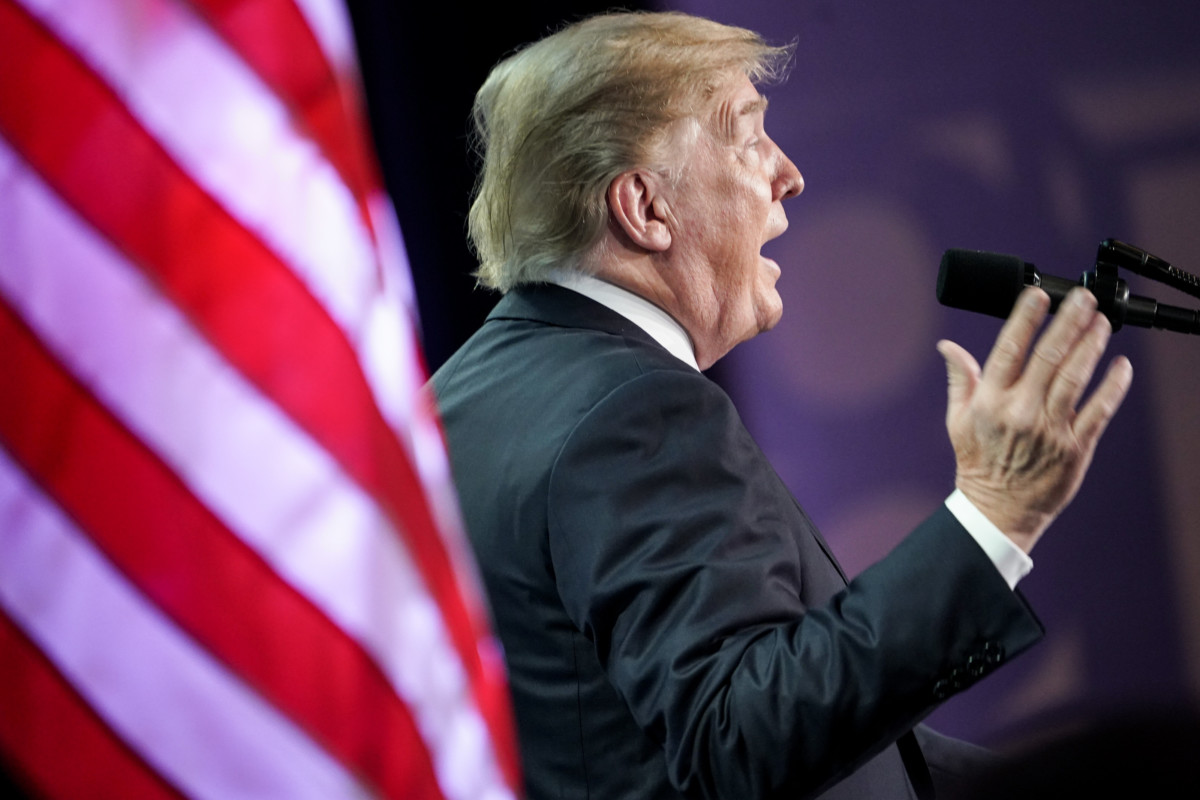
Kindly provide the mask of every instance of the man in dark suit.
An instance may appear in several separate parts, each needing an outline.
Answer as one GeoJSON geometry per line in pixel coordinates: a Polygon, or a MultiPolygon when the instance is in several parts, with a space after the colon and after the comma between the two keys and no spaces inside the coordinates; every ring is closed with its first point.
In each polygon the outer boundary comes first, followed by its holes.
{"type": "Polygon", "coordinates": [[[476,115],[485,161],[470,223],[483,282],[506,293],[481,329],[433,378],[467,527],[481,567],[507,660],[530,798],[925,797],[976,755],[967,745],[942,739],[917,724],[939,703],[1035,642],[1042,630],[1012,586],[1031,567],[1026,553],[1075,493],[1101,432],[1125,395],[1132,369],[1118,358],[1092,397],[1075,410],[1111,332],[1088,292],[1074,294],[1025,361],[1049,300],[1039,290],[1023,295],[983,370],[957,344],[939,343],[950,377],[948,427],[958,462],[957,489],[893,553],[849,584],[819,535],[746,432],[726,395],[700,373],[734,346],[778,322],[777,265],[758,250],[787,227],[781,202],[802,192],[801,173],[764,132],[765,103],[754,82],[775,76],[788,55],[750,32],[683,15],[619,15],[588,19],[530,46],[498,65],[477,96],[476,115]]]}

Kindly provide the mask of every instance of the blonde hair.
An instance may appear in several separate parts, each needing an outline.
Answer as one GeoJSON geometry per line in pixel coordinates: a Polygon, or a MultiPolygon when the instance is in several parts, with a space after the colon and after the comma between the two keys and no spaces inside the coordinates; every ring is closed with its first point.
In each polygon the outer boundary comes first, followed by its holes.
{"type": "Polygon", "coordinates": [[[740,72],[756,82],[781,78],[792,47],[772,47],[751,31],[676,12],[656,13],[622,12],[588,18],[521,49],[498,64],[477,93],[473,110],[477,147],[483,162],[468,220],[469,232],[480,265],[476,274],[480,284],[505,292],[518,284],[543,281],[556,268],[583,269],[583,257],[600,239],[607,221],[606,190],[613,179],[626,170],[651,164],[657,145],[672,122],[700,112],[717,87],[740,72]]]}

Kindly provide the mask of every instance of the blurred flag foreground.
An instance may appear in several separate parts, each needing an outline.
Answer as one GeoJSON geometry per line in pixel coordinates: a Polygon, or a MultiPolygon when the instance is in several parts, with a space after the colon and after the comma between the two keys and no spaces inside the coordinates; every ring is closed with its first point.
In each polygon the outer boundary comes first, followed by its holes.
{"type": "Polygon", "coordinates": [[[411,290],[398,233],[366,142],[351,31],[338,0],[0,0],[0,765],[25,788],[45,797],[505,798],[519,782],[502,666],[458,523],[440,431],[419,390],[425,376],[415,337],[411,290]]]}

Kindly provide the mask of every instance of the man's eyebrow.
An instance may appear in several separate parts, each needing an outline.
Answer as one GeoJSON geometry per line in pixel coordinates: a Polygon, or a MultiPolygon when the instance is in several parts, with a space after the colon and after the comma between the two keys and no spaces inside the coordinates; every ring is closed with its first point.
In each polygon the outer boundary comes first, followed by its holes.
{"type": "Polygon", "coordinates": [[[768,105],[768,98],[761,96],[753,100],[749,101],[742,106],[738,111],[738,116],[751,115],[760,112],[765,113],[768,105]]]}

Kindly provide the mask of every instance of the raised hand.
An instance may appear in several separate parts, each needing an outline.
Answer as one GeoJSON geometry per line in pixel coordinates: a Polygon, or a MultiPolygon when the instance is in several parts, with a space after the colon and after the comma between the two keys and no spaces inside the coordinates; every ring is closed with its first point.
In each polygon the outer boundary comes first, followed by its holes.
{"type": "Polygon", "coordinates": [[[1050,299],[1041,289],[1026,289],[1002,329],[982,370],[974,358],[959,345],[943,339],[937,347],[946,362],[948,375],[947,428],[957,461],[956,485],[975,505],[1025,552],[1029,552],[1047,527],[1075,495],[1090,464],[1099,439],[1124,399],[1132,379],[1132,366],[1124,356],[1114,359],[1098,387],[1081,407],[1077,408],[1112,332],[1108,320],[1096,311],[1096,299],[1082,287],[1069,293],[1056,317],[1029,353],[1030,346],[1047,313],[1050,299]]]}

